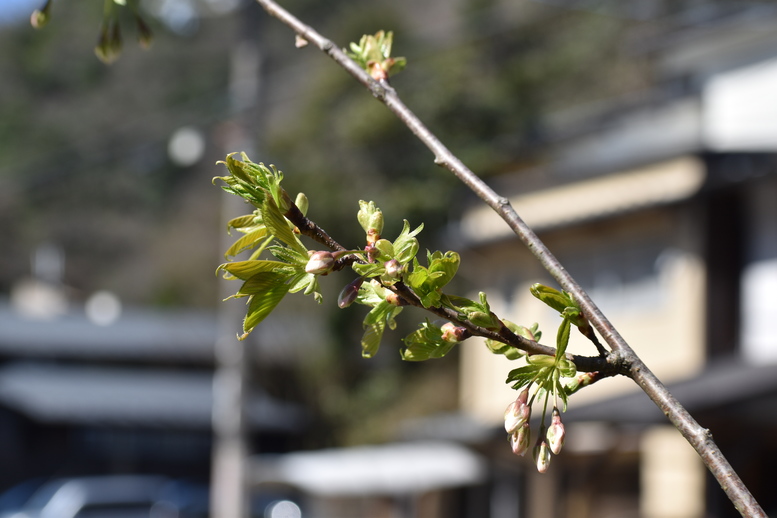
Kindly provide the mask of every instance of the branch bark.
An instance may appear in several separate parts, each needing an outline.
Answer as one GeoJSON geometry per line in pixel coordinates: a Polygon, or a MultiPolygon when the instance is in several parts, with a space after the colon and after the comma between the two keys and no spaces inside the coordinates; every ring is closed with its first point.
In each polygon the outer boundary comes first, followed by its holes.
{"type": "Polygon", "coordinates": [[[633,379],[646,393],[694,448],[741,515],[745,517],[767,517],[765,513],[716,445],[709,430],[703,428],[699,424],[647,367],[585,292],[539,238],[520,217],[507,198],[498,195],[454,155],[420,120],[401,100],[393,88],[386,83],[375,81],[336,45],[271,0],[257,0],[267,13],[289,26],[297,35],[314,45],[329,56],[390,109],[433,153],[435,163],[447,169],[501,216],[506,223],[562,288],[573,296],[592,325],[611,349],[606,361],[610,364],[626,366],[623,373],[633,379]]]}

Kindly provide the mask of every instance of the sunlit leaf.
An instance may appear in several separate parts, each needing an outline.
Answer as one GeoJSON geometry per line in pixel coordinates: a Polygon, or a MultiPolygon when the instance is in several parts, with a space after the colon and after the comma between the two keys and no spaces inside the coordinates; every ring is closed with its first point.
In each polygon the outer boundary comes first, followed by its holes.
{"type": "Polygon", "coordinates": [[[278,268],[287,266],[286,263],[276,261],[264,260],[249,260],[245,261],[239,261],[224,263],[218,267],[217,272],[221,270],[225,271],[239,279],[246,280],[261,272],[272,272],[278,268]]]}
{"type": "Polygon", "coordinates": [[[537,298],[560,313],[563,313],[566,308],[571,306],[575,306],[574,302],[567,293],[555,289],[538,283],[530,286],[530,292],[537,298]]]}
{"type": "Polygon", "coordinates": [[[556,358],[559,359],[563,358],[566,352],[570,336],[570,332],[571,326],[569,318],[563,318],[558,330],[557,334],[556,349],[556,358]]]}
{"type": "Polygon", "coordinates": [[[246,234],[234,242],[225,253],[225,259],[231,256],[233,257],[241,252],[256,247],[263,238],[267,236],[267,228],[263,226],[251,232],[246,234]]]}
{"type": "Polygon", "coordinates": [[[258,324],[268,316],[288,292],[287,277],[288,276],[273,272],[263,272],[253,276],[252,281],[263,288],[249,298],[247,311],[243,326],[244,333],[250,333],[255,327],[258,324]]]}
{"type": "Polygon", "coordinates": [[[271,197],[267,197],[261,207],[261,212],[263,221],[272,234],[278,239],[287,245],[302,253],[307,253],[307,249],[302,244],[294,234],[287,221],[281,213],[274,201],[271,197]]]}

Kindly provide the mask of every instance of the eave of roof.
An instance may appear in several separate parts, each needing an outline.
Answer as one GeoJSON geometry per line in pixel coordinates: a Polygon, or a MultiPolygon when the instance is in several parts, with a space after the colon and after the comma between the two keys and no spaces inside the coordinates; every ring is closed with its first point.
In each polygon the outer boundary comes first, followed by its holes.
{"type": "MultiPolygon", "coordinates": [[[[134,426],[162,428],[210,429],[212,420],[214,378],[211,372],[191,372],[160,369],[138,369],[94,366],[69,366],[30,362],[14,362],[0,366],[0,404],[13,409],[39,422],[87,425],[134,426]]],[[[299,407],[277,401],[261,392],[254,391],[249,397],[245,410],[248,421],[253,428],[261,430],[294,431],[302,427],[305,417],[299,407]]]]}
{"type": "MultiPolygon", "coordinates": [[[[511,203],[528,225],[536,231],[541,231],[623,213],[629,211],[668,204],[689,198],[701,189],[707,175],[701,160],[692,156],[686,156],[631,170],[522,194],[510,198],[511,203]]],[[[464,242],[470,245],[476,245],[503,239],[512,235],[510,230],[489,207],[481,206],[466,212],[460,221],[460,233],[464,242]]]]}

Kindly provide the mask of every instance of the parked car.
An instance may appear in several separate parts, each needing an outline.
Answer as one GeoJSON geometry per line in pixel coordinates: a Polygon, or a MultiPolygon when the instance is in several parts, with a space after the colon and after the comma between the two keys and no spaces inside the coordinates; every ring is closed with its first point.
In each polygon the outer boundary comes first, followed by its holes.
{"type": "MultiPolygon", "coordinates": [[[[206,486],[168,479],[160,476],[116,475],[60,479],[44,483],[15,511],[6,510],[0,518],[206,518],[208,511],[208,490],[206,486]]],[[[10,491],[11,496],[23,492],[26,486],[21,485],[10,491]]]]}

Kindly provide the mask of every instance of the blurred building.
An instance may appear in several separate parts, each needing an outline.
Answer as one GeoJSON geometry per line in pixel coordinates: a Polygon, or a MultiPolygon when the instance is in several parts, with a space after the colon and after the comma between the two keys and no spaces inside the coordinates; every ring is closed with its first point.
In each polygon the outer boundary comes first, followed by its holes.
{"type": "MultiPolygon", "coordinates": [[[[531,225],[637,352],[713,437],[768,513],[777,509],[773,486],[777,478],[773,405],[777,404],[777,332],[773,325],[777,310],[773,294],[777,281],[777,36],[773,8],[731,12],[703,25],[640,39],[641,48],[655,60],[656,87],[638,98],[622,99],[548,118],[549,160],[540,168],[519,171],[497,181],[496,192],[508,196],[519,214],[531,225]]],[[[515,460],[500,429],[503,410],[516,395],[503,383],[510,365],[483,347],[464,346],[461,361],[461,406],[463,418],[492,426],[494,440],[472,443],[489,454],[493,480],[490,516],[641,517],[660,518],[725,517],[738,515],[691,449],[658,410],[628,379],[606,380],[575,395],[564,418],[568,427],[567,444],[545,475],[536,474],[530,459],[515,460]]],[[[528,293],[532,282],[554,283],[490,209],[476,206],[464,214],[457,232],[468,250],[463,260],[497,313],[526,326],[539,321],[546,341],[552,344],[559,318],[528,293]]],[[[579,335],[569,350],[595,356],[595,349],[579,335]]]]}
{"type": "MultiPolygon", "coordinates": [[[[4,445],[0,450],[0,485],[6,487],[33,477],[69,476],[111,473],[154,473],[207,481],[211,458],[214,346],[216,338],[216,317],[208,312],[187,310],[145,310],[126,308],[117,312],[111,321],[99,320],[90,312],[71,307],[66,313],[46,316],[26,314],[16,305],[0,305],[0,436],[4,445]]],[[[276,400],[257,387],[247,400],[245,409],[251,441],[270,451],[284,451],[294,448],[306,418],[298,406],[276,400]]]]}

